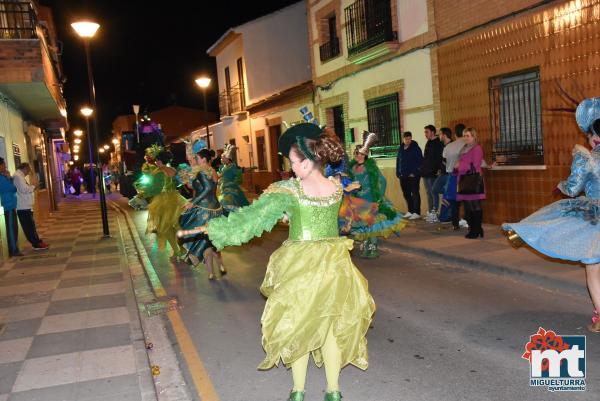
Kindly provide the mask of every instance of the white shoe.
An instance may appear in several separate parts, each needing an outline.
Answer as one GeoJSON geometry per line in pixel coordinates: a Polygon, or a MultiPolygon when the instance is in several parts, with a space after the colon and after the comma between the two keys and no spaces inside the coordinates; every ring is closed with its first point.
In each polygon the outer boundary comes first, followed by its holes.
{"type": "Polygon", "coordinates": [[[422,217],[419,214],[415,213],[414,213],[407,219],[412,220],[420,219],[422,217]]]}
{"type": "Polygon", "coordinates": [[[408,212],[404,214],[403,217],[406,218],[410,218],[412,215],[412,213],[408,212]]]}
{"type": "Polygon", "coordinates": [[[466,220],[462,219],[459,222],[459,227],[464,228],[468,228],[468,224],[466,220]]]}

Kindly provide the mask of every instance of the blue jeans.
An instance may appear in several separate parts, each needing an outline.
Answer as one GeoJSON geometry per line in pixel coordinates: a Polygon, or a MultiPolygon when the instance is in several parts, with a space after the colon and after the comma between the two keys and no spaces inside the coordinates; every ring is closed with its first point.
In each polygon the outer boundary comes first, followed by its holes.
{"type": "Polygon", "coordinates": [[[18,231],[17,212],[15,208],[11,210],[4,210],[7,240],[8,246],[9,256],[13,256],[20,253],[20,251],[18,248],[18,231]]]}
{"type": "Polygon", "coordinates": [[[428,203],[428,212],[433,210],[437,211],[439,206],[439,195],[435,194],[433,189],[435,181],[439,177],[423,177],[423,179],[426,191],[428,203]]]}

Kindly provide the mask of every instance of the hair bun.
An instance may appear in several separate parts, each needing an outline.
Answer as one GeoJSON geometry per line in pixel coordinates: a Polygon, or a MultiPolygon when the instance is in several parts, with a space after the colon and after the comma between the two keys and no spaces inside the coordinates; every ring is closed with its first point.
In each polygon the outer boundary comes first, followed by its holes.
{"type": "Polygon", "coordinates": [[[345,153],[344,149],[338,137],[330,134],[324,133],[320,137],[316,142],[314,148],[316,157],[322,162],[330,162],[335,163],[341,161],[345,153]]]}

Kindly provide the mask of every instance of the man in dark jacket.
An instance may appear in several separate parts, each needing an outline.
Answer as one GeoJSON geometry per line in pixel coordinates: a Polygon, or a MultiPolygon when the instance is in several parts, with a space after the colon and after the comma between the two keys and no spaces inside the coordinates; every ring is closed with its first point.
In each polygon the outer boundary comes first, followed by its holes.
{"type": "Polygon", "coordinates": [[[403,135],[403,144],[399,146],[396,163],[396,174],[399,179],[405,200],[409,211],[403,216],[412,220],[420,218],[420,177],[419,173],[423,159],[422,152],[417,142],[412,140],[412,133],[407,131],[403,135]]]}
{"type": "Polygon", "coordinates": [[[437,134],[435,126],[431,125],[424,126],[424,134],[428,140],[425,147],[423,161],[420,172],[422,177],[423,177],[428,200],[428,218],[431,219],[437,215],[437,211],[439,207],[439,197],[434,192],[433,186],[437,178],[443,169],[443,158],[442,156],[444,145],[440,140],[437,134]]]}
{"type": "Polygon", "coordinates": [[[9,257],[23,256],[18,247],[18,234],[17,211],[17,189],[8,170],[4,159],[0,157],[0,201],[4,211],[9,257]]]}

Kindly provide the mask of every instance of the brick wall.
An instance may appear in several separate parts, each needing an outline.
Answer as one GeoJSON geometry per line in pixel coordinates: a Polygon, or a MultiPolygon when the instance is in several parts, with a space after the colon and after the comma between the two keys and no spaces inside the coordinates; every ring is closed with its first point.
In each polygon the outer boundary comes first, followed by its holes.
{"type": "Polygon", "coordinates": [[[540,0],[433,0],[436,20],[436,27],[438,38],[442,39],[502,16],[508,15],[514,12],[542,3],[540,0]]]}
{"type": "MultiPolygon", "coordinates": [[[[570,106],[560,94],[556,84],[558,83],[577,99],[600,95],[600,58],[598,43],[600,36],[600,0],[557,1],[544,8],[517,16],[445,43],[437,49],[441,119],[444,124],[451,126],[459,122],[477,128],[488,161],[490,161],[493,142],[490,119],[489,78],[531,68],[539,68],[541,97],[545,170],[491,171],[485,174],[488,198],[485,202],[486,220],[493,223],[517,220],[556,200],[550,193],[558,182],[568,176],[573,144],[585,142],[577,127],[572,113],[554,112],[550,109],[570,106]]],[[[528,2],[518,0],[501,3],[506,5],[505,13],[528,2]]],[[[435,10],[438,20],[454,15],[435,10]]],[[[488,4],[494,9],[496,2],[473,1],[473,3],[488,4]]],[[[481,14],[490,15],[491,11],[481,7],[481,14]]],[[[458,1],[464,6],[472,1],[458,1]]],[[[442,5],[448,2],[436,1],[442,5]]],[[[469,14],[463,9],[462,15],[469,14]]]]}
{"type": "Polygon", "coordinates": [[[40,81],[44,80],[40,42],[39,40],[3,40],[0,46],[0,83],[10,83],[40,81]]]}

